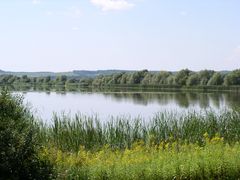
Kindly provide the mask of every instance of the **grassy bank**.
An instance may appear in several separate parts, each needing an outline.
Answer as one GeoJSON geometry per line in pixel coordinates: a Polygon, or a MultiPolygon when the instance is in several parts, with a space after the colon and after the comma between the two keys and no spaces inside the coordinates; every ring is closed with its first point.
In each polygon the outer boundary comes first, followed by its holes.
{"type": "Polygon", "coordinates": [[[0,163],[0,179],[137,179],[240,179],[240,110],[226,110],[219,113],[211,111],[199,113],[194,112],[180,113],[165,112],[159,113],[148,123],[139,118],[116,117],[104,123],[95,116],[76,115],[73,119],[68,116],[54,116],[52,125],[43,125],[34,120],[34,116],[27,107],[24,106],[23,101],[21,97],[15,97],[4,91],[0,96],[0,163]]]}
{"type": "Polygon", "coordinates": [[[156,115],[150,122],[146,123],[139,118],[133,119],[122,117],[115,118],[103,124],[97,117],[93,116],[76,115],[73,119],[67,116],[53,117],[54,123],[50,126],[41,126],[39,137],[44,147],[41,156],[50,160],[55,167],[59,179],[165,179],[238,179],[240,176],[240,112],[237,110],[226,110],[219,114],[210,111],[201,113],[191,112],[179,114],[163,112],[156,115]]]}

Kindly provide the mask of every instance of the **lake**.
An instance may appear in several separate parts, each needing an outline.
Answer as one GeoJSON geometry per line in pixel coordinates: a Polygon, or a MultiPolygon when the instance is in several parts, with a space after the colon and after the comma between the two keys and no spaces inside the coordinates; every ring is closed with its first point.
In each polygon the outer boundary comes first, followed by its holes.
{"type": "Polygon", "coordinates": [[[60,114],[62,113],[74,115],[76,113],[80,113],[86,115],[97,115],[102,120],[107,120],[112,116],[122,116],[141,117],[147,120],[152,117],[158,112],[167,111],[181,112],[191,110],[199,111],[208,109],[212,109],[217,111],[236,107],[240,107],[240,94],[234,93],[220,93],[212,92],[214,93],[192,92],[131,92],[126,91],[114,92],[109,92],[81,91],[69,92],[65,91],[61,92],[51,91],[43,92],[45,91],[15,91],[15,93],[24,95],[25,99],[25,103],[27,103],[31,106],[33,111],[45,122],[49,123],[54,113],[60,114]]]}

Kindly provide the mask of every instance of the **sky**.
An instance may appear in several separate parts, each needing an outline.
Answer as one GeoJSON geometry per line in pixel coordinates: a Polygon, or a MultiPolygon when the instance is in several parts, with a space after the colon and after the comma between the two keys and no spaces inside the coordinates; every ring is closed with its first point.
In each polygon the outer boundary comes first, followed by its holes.
{"type": "Polygon", "coordinates": [[[205,69],[222,70],[231,70],[240,68],[240,0],[203,0],[199,1],[187,0],[1,0],[0,5],[0,69],[10,71],[58,71],[115,69],[138,70],[146,69],[151,70],[165,70],[174,71],[186,68],[197,71],[205,69]]]}

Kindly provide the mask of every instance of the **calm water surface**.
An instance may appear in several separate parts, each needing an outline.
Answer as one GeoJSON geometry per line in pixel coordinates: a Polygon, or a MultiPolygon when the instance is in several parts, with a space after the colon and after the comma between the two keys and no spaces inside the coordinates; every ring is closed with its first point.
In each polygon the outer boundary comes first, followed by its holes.
{"type": "Polygon", "coordinates": [[[240,95],[232,93],[200,93],[178,92],[104,92],[61,92],[63,93],[55,92],[43,92],[34,91],[30,92],[15,92],[24,95],[25,101],[29,104],[39,117],[45,121],[50,123],[54,112],[60,114],[62,113],[74,115],[76,113],[81,113],[87,115],[93,115],[97,114],[102,120],[106,120],[113,116],[127,116],[136,117],[140,116],[145,119],[151,118],[155,113],[163,111],[172,111],[179,112],[191,110],[199,111],[209,109],[220,110],[226,108],[240,107],[240,95]]]}

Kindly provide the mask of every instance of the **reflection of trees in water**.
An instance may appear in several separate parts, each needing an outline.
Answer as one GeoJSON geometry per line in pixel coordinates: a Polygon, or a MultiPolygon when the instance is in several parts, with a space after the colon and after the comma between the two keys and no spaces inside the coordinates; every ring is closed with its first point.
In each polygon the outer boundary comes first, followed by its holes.
{"type": "Polygon", "coordinates": [[[127,101],[132,102],[135,104],[147,105],[155,102],[161,105],[166,105],[174,103],[181,107],[187,108],[190,106],[194,106],[196,105],[202,108],[210,107],[210,104],[216,108],[220,108],[222,104],[231,108],[240,107],[240,94],[231,92],[227,93],[210,93],[188,92],[150,92],[148,93],[139,91],[137,94],[133,89],[130,93],[128,89],[104,89],[80,88],[64,86],[28,86],[8,86],[7,89],[11,91],[23,91],[21,92],[36,91],[45,92],[50,95],[53,91],[59,94],[64,95],[70,92],[81,92],[79,93],[87,92],[103,94],[105,97],[110,98],[116,101],[121,102],[125,102],[127,101]]]}
{"type": "Polygon", "coordinates": [[[217,93],[210,93],[212,94],[208,94],[209,99],[212,103],[215,108],[220,108],[221,104],[224,102],[224,98],[223,95],[225,94],[217,93]]]}
{"type": "Polygon", "coordinates": [[[110,98],[114,100],[114,101],[121,102],[125,102],[129,101],[134,103],[135,104],[147,105],[150,101],[149,102],[149,97],[146,96],[141,93],[104,93],[104,95],[106,98],[110,98]]]}
{"type": "Polygon", "coordinates": [[[175,98],[174,101],[181,107],[185,107],[185,108],[189,107],[190,102],[188,97],[187,94],[183,93],[176,93],[174,97],[175,98]]]}
{"type": "Polygon", "coordinates": [[[188,99],[186,98],[186,94],[170,93],[104,93],[105,98],[106,97],[109,97],[119,102],[127,101],[131,101],[136,104],[139,104],[146,105],[150,103],[156,102],[161,105],[166,105],[173,102],[175,102],[180,105],[178,106],[188,107],[189,103],[188,99]]]}
{"type": "Polygon", "coordinates": [[[240,106],[240,94],[236,93],[226,93],[228,94],[224,94],[223,96],[226,103],[226,106],[228,106],[232,108],[239,108],[240,106]]]}
{"type": "Polygon", "coordinates": [[[210,106],[210,101],[209,103],[210,100],[208,94],[199,94],[199,104],[200,108],[206,108],[210,106]]]}
{"type": "Polygon", "coordinates": [[[235,94],[229,93],[230,94],[214,93],[184,93],[178,92],[180,93],[104,93],[104,96],[107,97],[111,98],[114,100],[119,102],[130,101],[136,104],[139,104],[146,105],[150,103],[156,102],[160,105],[166,105],[174,103],[181,107],[187,108],[190,106],[198,106],[201,108],[207,108],[211,106],[212,105],[216,108],[220,108],[222,104],[226,104],[226,106],[230,107],[230,108],[238,106],[239,108],[240,104],[240,96],[239,94],[235,94]]]}

